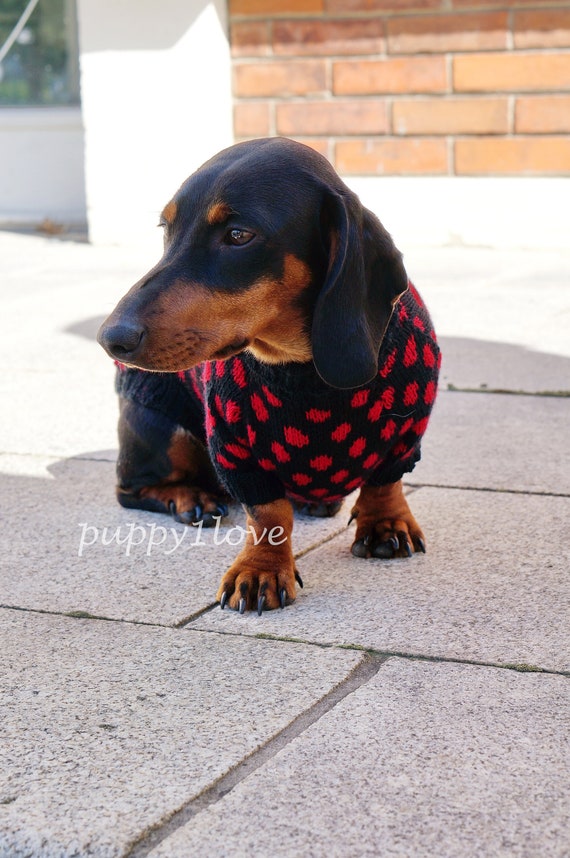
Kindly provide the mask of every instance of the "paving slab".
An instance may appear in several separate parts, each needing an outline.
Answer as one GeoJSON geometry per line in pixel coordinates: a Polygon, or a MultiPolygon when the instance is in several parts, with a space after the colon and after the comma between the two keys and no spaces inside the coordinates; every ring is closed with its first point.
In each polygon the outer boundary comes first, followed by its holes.
{"type": "MultiPolygon", "coordinates": [[[[4,524],[0,533],[0,605],[64,613],[77,612],[115,619],[175,625],[214,604],[219,581],[245,540],[245,516],[240,506],[235,504],[219,529],[200,529],[176,523],[170,516],[120,508],[114,497],[115,474],[113,462],[78,459],[59,460],[0,455],[0,515],[4,524]]],[[[344,530],[349,512],[327,520],[297,516],[295,550],[301,553],[344,530]]]]}
{"type": "Polygon", "coordinates": [[[443,356],[440,377],[440,388],[485,392],[489,391],[562,396],[570,396],[570,357],[546,353],[521,346],[481,339],[453,337],[440,337],[439,341],[443,356]]]}
{"type": "Polygon", "coordinates": [[[570,287],[570,251],[508,251],[485,248],[448,247],[444,248],[412,248],[405,258],[408,269],[425,299],[433,317],[443,351],[441,385],[472,389],[493,389],[532,392],[570,392],[570,287]]]}
{"type": "Polygon", "coordinates": [[[518,250],[508,251],[488,248],[436,247],[430,248],[413,248],[404,256],[408,271],[428,303],[440,337],[455,337],[521,346],[537,352],[570,357],[570,344],[567,334],[570,324],[570,250],[518,250]]]}
{"type": "Polygon", "coordinates": [[[568,442],[568,427],[570,423],[570,398],[451,392],[439,392],[428,430],[422,442],[422,460],[407,480],[412,485],[423,484],[562,494],[570,495],[570,446],[568,442]]]}
{"type": "Polygon", "coordinates": [[[283,636],[322,644],[355,645],[383,652],[404,653],[498,664],[518,664],[552,670],[570,671],[570,641],[567,628],[570,613],[569,544],[570,498],[424,488],[412,493],[409,503],[427,535],[427,554],[394,561],[353,558],[350,553],[353,528],[300,559],[298,566],[305,585],[294,604],[281,612],[267,612],[261,617],[216,609],[194,620],[191,627],[232,634],[283,636]]]}
{"type": "Polygon", "coordinates": [[[98,621],[70,619],[0,609],[1,646],[2,740],[0,751],[0,855],[15,858],[67,858],[92,855],[101,858],[123,855],[148,828],[159,824],[272,737],[343,680],[362,659],[361,654],[279,642],[259,641],[98,621]]]}
{"type": "Polygon", "coordinates": [[[492,668],[413,662],[394,659],[384,664],[374,678],[347,697],[219,801],[212,804],[148,853],[153,858],[185,858],[190,855],[244,856],[248,858],[299,855],[320,858],[355,856],[426,856],[533,858],[537,855],[562,858],[570,853],[570,783],[567,776],[570,760],[566,729],[570,715],[569,681],[566,677],[523,674],[492,668]]]}
{"type": "Polygon", "coordinates": [[[100,456],[100,450],[116,450],[110,455],[116,459],[118,407],[117,398],[114,393],[114,371],[112,365],[83,360],[68,371],[50,370],[14,370],[0,375],[0,398],[5,405],[10,402],[10,410],[0,425],[0,450],[25,456],[100,456]]]}

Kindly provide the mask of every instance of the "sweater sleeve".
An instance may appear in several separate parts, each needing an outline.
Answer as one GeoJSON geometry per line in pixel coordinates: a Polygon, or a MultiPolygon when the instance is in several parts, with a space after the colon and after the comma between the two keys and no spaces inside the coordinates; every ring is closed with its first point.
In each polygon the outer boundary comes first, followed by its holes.
{"type": "Polygon", "coordinates": [[[241,423],[240,414],[221,402],[215,400],[208,403],[206,411],[206,430],[208,447],[218,478],[227,490],[231,497],[247,506],[261,505],[285,497],[285,488],[268,462],[265,467],[257,461],[252,452],[248,437],[246,426],[241,423]]]}

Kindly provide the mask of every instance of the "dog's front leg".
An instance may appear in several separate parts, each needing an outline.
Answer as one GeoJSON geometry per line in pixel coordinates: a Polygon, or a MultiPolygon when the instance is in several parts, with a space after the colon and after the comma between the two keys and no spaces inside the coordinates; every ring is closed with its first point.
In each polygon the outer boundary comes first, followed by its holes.
{"type": "Polygon", "coordinates": [[[290,502],[284,498],[265,504],[246,508],[247,518],[247,533],[245,545],[232,565],[223,577],[216,597],[223,609],[226,604],[243,614],[246,609],[257,609],[259,615],[265,609],[281,608],[296,599],[295,580],[303,585],[295,567],[291,541],[293,525],[293,511],[290,502]]]}
{"type": "Polygon", "coordinates": [[[355,557],[374,557],[387,559],[395,557],[409,557],[415,552],[425,553],[425,537],[411,511],[404,495],[402,483],[398,481],[384,486],[363,486],[352,510],[351,519],[356,519],[356,532],[351,551],[355,557]]]}

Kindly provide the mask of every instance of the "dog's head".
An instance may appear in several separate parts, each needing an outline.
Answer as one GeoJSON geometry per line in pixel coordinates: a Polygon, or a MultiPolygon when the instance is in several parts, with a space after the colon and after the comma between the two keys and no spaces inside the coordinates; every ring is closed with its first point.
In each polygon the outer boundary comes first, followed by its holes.
{"type": "Polygon", "coordinates": [[[111,356],[128,365],[154,371],[172,372],[186,369],[206,360],[226,358],[247,348],[264,362],[277,363],[313,360],[320,375],[330,385],[342,388],[357,387],[375,377],[380,344],[396,301],[408,286],[400,253],[376,217],[362,206],[356,196],[344,185],[327,160],[308,147],[280,137],[240,143],[220,152],[189,178],[163,210],[160,221],[164,231],[164,253],[157,265],[132,287],[100,329],[98,340],[111,356]]]}

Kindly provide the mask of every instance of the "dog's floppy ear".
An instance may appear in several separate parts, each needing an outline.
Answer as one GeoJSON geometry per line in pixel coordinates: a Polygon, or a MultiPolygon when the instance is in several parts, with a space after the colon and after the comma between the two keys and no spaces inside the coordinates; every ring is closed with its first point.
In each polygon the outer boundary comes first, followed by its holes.
{"type": "Polygon", "coordinates": [[[323,205],[322,218],[323,239],[329,248],[329,262],[327,276],[317,299],[312,326],[312,344],[314,365],[325,383],[337,388],[358,387],[372,380],[378,371],[378,352],[397,298],[407,289],[408,282],[401,255],[379,220],[369,211],[363,207],[355,194],[328,191],[323,205]]]}

